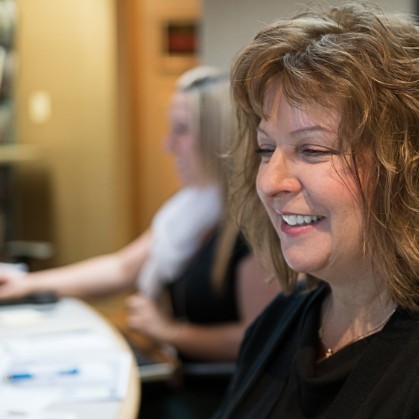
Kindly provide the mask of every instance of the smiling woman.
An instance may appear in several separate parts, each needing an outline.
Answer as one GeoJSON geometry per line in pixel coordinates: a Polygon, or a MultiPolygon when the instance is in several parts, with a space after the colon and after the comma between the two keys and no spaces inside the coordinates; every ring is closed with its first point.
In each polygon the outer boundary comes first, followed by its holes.
{"type": "Polygon", "coordinates": [[[340,120],[339,114],[316,104],[310,104],[298,106],[292,105],[282,91],[280,81],[275,81],[267,88],[265,104],[265,115],[259,125],[257,138],[261,160],[256,180],[256,189],[280,240],[282,253],[288,266],[297,272],[308,273],[329,281],[342,280],[342,276],[336,277],[336,270],[343,272],[353,271],[360,279],[372,268],[371,259],[363,257],[361,243],[362,237],[362,219],[357,189],[353,179],[348,172],[337,140],[337,133],[340,120]],[[353,260],[363,260],[364,263],[353,264],[353,260]]]}
{"type": "Polygon", "coordinates": [[[231,388],[215,418],[364,418],[419,418],[419,240],[419,29],[407,20],[385,15],[379,10],[365,4],[344,4],[324,9],[314,7],[289,19],[283,19],[263,29],[237,57],[232,70],[232,90],[238,111],[240,131],[232,155],[239,159],[232,189],[234,212],[261,261],[273,270],[287,293],[279,295],[250,328],[242,345],[237,370],[231,388]],[[298,281],[298,273],[306,275],[308,281],[298,281]]]}

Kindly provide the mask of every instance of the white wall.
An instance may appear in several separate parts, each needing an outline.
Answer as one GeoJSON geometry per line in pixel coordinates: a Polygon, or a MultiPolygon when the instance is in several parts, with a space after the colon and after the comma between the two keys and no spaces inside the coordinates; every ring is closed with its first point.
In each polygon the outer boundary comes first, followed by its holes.
{"type": "MultiPolygon", "coordinates": [[[[262,27],[282,16],[291,14],[299,10],[301,5],[308,3],[308,1],[295,3],[288,0],[203,0],[203,14],[201,38],[202,59],[204,63],[218,66],[223,69],[229,69],[233,57],[240,48],[249,42],[262,27]]],[[[376,4],[386,11],[408,13],[416,12],[416,0],[375,0],[376,4]]],[[[342,3],[339,0],[329,4],[342,3]]]]}

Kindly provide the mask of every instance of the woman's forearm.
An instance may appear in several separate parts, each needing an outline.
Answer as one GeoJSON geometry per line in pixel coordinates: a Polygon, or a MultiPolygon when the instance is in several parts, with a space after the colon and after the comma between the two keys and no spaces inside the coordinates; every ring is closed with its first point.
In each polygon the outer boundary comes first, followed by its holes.
{"type": "Polygon", "coordinates": [[[81,262],[62,267],[45,270],[28,274],[24,279],[28,290],[28,294],[50,291],[55,293],[60,296],[70,296],[83,297],[107,294],[114,292],[121,291],[128,288],[133,285],[135,278],[130,278],[124,270],[116,256],[113,254],[94,258],[81,262]]]}
{"type": "Polygon", "coordinates": [[[42,292],[53,292],[60,296],[68,296],[85,297],[108,294],[129,289],[134,287],[137,275],[148,255],[151,239],[151,231],[148,230],[137,239],[120,250],[113,253],[88,259],[84,261],[57,268],[50,269],[27,274],[23,277],[14,277],[0,272],[0,298],[11,298],[22,297],[30,294],[42,292]]]}

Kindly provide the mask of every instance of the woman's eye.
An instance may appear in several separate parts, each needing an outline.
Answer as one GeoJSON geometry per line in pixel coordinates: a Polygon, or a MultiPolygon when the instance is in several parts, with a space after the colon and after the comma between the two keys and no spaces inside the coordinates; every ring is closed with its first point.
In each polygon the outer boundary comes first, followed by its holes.
{"type": "Polygon", "coordinates": [[[263,161],[269,160],[274,151],[274,148],[262,147],[257,147],[255,151],[260,157],[262,162],[263,161]]]}
{"type": "Polygon", "coordinates": [[[305,158],[315,161],[320,160],[324,160],[334,155],[336,155],[339,153],[337,151],[330,148],[321,147],[315,146],[303,146],[297,151],[305,158]]]}

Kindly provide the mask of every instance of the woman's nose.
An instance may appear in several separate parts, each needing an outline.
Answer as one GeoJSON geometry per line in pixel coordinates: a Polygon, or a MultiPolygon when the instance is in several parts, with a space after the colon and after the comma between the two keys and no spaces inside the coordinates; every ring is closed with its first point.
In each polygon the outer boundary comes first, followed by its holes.
{"type": "Polygon", "coordinates": [[[301,184],[296,174],[293,162],[282,152],[278,149],[276,149],[269,160],[269,161],[260,163],[257,179],[257,188],[259,192],[267,196],[274,196],[284,194],[294,194],[301,191],[301,184]]]}

